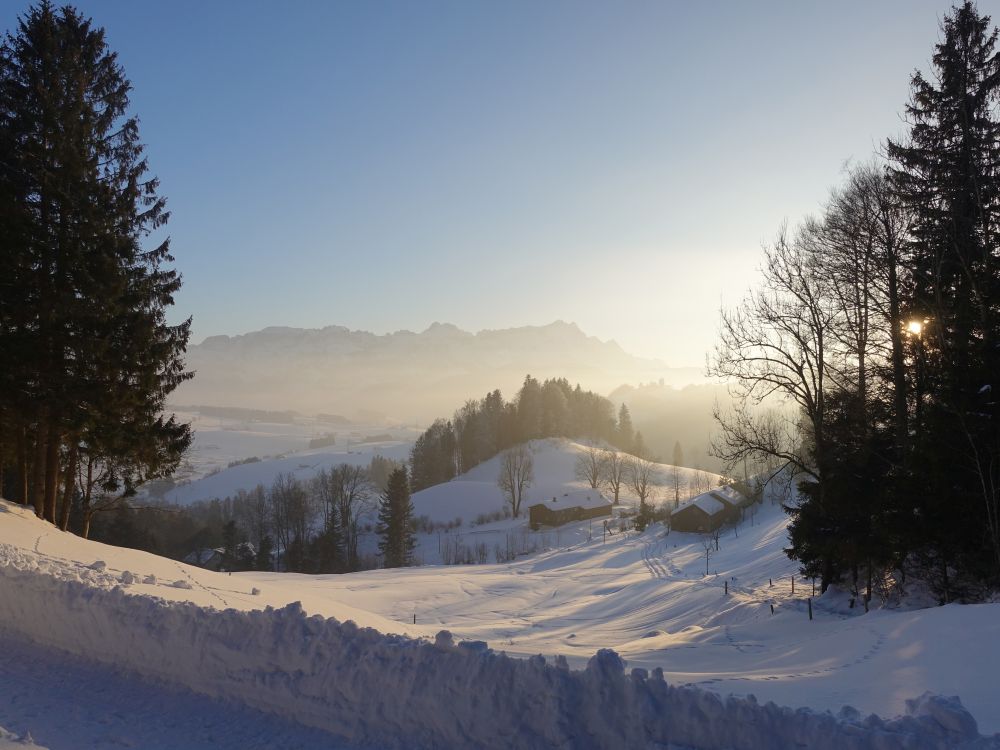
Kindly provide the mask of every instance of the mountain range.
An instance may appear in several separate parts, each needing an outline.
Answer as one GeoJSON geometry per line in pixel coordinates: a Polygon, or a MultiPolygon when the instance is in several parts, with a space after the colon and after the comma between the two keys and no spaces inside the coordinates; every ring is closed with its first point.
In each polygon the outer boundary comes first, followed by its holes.
{"type": "Polygon", "coordinates": [[[335,326],[313,329],[273,327],[237,336],[213,336],[188,348],[186,363],[197,375],[174,392],[174,404],[205,404],[262,409],[293,409],[304,414],[335,413],[357,420],[419,423],[450,414],[467,399],[480,397],[498,387],[510,398],[528,373],[537,378],[565,377],[587,389],[606,394],[621,385],[663,380],[664,384],[679,385],[704,381],[700,369],[671,367],[659,360],[639,358],[626,352],[614,341],[588,336],[574,324],[558,321],[547,325],[469,332],[447,323],[435,323],[422,332],[400,331],[382,335],[335,326]]]}

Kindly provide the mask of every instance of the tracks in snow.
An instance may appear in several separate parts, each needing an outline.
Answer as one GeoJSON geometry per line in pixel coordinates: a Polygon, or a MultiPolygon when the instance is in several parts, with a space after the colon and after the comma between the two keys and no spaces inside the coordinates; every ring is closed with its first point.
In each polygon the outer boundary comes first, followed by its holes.
{"type": "Polygon", "coordinates": [[[659,558],[659,554],[656,549],[662,546],[663,539],[644,542],[641,552],[641,558],[651,577],[655,579],[661,579],[670,577],[671,572],[663,563],[659,558]]]}

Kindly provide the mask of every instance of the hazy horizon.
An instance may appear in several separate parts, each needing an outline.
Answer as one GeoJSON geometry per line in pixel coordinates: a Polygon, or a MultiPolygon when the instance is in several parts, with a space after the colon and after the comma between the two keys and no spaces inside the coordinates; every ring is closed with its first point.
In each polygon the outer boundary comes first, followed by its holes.
{"type": "MultiPolygon", "coordinates": [[[[408,333],[419,335],[440,327],[451,327],[464,334],[475,336],[491,333],[525,329],[544,329],[556,327],[561,325],[575,328],[588,338],[596,339],[603,344],[616,345],[625,353],[638,359],[645,359],[662,364],[670,369],[685,370],[704,370],[705,363],[676,363],[657,356],[645,356],[622,345],[616,338],[593,335],[575,321],[558,318],[552,320],[513,326],[503,326],[473,329],[464,327],[447,320],[436,320],[423,327],[402,327],[377,330],[370,328],[348,326],[335,322],[312,325],[288,325],[280,323],[271,323],[258,328],[193,337],[190,346],[201,346],[211,339],[225,337],[232,339],[250,336],[271,329],[285,329],[299,331],[322,331],[328,329],[342,329],[354,334],[370,334],[379,338],[408,333]]],[[[572,380],[572,373],[565,375],[572,380]]]]}
{"type": "Polygon", "coordinates": [[[425,423],[450,414],[471,398],[478,398],[496,389],[512,397],[528,373],[537,378],[566,378],[573,384],[606,395],[624,386],[658,383],[679,388],[708,382],[701,368],[673,367],[661,360],[637,357],[613,341],[601,339],[571,323],[557,321],[547,325],[485,330],[473,333],[444,323],[421,331],[399,331],[384,335],[338,326],[311,329],[277,326],[241,335],[212,337],[190,346],[184,359],[196,377],[180,385],[171,398],[174,404],[232,406],[269,410],[293,409],[303,414],[336,413],[351,416],[358,410],[404,423],[425,423]]]}

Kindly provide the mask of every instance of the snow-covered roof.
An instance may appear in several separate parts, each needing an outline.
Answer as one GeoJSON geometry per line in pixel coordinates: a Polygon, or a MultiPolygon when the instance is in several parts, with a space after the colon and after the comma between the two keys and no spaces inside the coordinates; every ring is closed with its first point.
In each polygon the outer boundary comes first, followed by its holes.
{"type": "Polygon", "coordinates": [[[561,510],[574,507],[587,508],[593,508],[612,504],[610,500],[603,495],[600,490],[588,488],[568,488],[564,487],[540,488],[529,490],[526,506],[544,505],[551,510],[561,510]]]}
{"type": "Polygon", "coordinates": [[[671,515],[676,514],[691,506],[696,506],[710,516],[713,516],[726,510],[725,504],[714,496],[711,491],[699,495],[693,498],[688,502],[676,509],[672,511],[671,515]]]}
{"type": "Polygon", "coordinates": [[[200,548],[191,552],[183,558],[183,562],[194,565],[203,565],[209,562],[216,556],[222,557],[225,553],[225,548],[200,548]]]}
{"type": "Polygon", "coordinates": [[[713,494],[720,496],[724,500],[734,505],[740,506],[747,503],[748,499],[731,485],[727,485],[712,491],[713,494]]]}

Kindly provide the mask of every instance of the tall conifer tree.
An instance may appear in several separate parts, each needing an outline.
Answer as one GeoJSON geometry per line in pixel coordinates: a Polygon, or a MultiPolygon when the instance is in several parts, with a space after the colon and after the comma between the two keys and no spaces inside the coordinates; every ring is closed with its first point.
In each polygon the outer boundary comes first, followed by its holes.
{"type": "Polygon", "coordinates": [[[972,2],[964,2],[942,20],[942,35],[933,55],[933,75],[928,79],[918,72],[912,77],[912,99],[907,111],[911,127],[908,141],[888,143],[888,153],[894,164],[892,176],[899,194],[915,216],[909,252],[914,281],[909,309],[913,318],[912,355],[916,368],[913,470],[910,491],[918,500],[916,512],[924,542],[932,551],[947,599],[949,567],[956,566],[1000,582],[1000,413],[997,408],[1000,385],[1000,83],[1000,58],[996,50],[997,31],[972,2]]]}
{"type": "Polygon", "coordinates": [[[166,396],[187,377],[181,360],[189,335],[190,321],[168,326],[164,315],[180,285],[180,277],[170,266],[169,239],[144,248],[144,239],[167,222],[168,214],[155,177],[149,175],[136,117],[128,113],[131,86],[102,32],[70,6],[56,9],[47,0],[29,9],[0,48],[0,194],[4,198],[0,235],[0,347],[5,363],[14,362],[0,391],[0,410],[20,437],[23,460],[18,460],[37,513],[54,522],[62,472],[64,509],[59,520],[65,525],[75,489],[75,466],[81,453],[100,466],[100,492],[128,493],[145,480],[171,471],[190,442],[189,427],[162,416],[166,396]]]}
{"type": "Polygon", "coordinates": [[[406,469],[401,467],[394,470],[390,475],[387,488],[380,500],[376,531],[380,537],[379,550],[383,556],[384,564],[386,568],[409,566],[412,561],[412,551],[415,544],[415,540],[412,523],[413,517],[413,509],[406,469]]]}

